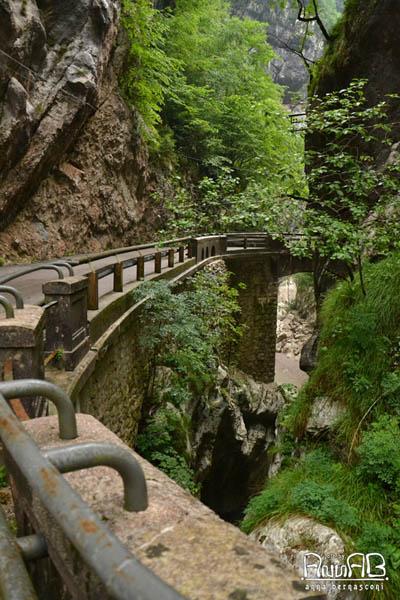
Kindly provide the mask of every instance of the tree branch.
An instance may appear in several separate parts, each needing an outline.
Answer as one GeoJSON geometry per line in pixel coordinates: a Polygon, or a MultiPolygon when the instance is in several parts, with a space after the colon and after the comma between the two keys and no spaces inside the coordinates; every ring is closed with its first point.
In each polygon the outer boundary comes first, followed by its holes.
{"type": "Polygon", "coordinates": [[[311,17],[305,17],[305,8],[303,4],[302,0],[297,0],[298,5],[299,9],[297,19],[301,22],[309,23],[312,22],[316,22],[318,25],[323,35],[327,41],[331,41],[331,37],[324,24],[320,17],[316,0],[312,0],[314,9],[315,15],[311,17]]]}

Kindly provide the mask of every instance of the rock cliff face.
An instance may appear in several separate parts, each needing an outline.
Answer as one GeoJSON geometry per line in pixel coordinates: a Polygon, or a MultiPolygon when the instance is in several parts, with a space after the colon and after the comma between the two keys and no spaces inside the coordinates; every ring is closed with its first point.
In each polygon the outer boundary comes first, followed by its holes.
{"type": "Polygon", "coordinates": [[[73,0],[69,2],[42,0],[0,0],[0,255],[10,258],[56,256],[84,249],[96,249],[144,238],[154,223],[154,212],[148,199],[148,159],[135,132],[134,118],[118,94],[117,78],[123,59],[123,40],[118,45],[120,1],[116,0],[73,0]]]}
{"type": "MultiPolygon", "coordinates": [[[[289,101],[292,93],[297,93],[302,100],[306,97],[309,74],[303,60],[300,55],[296,53],[300,46],[306,30],[306,25],[298,22],[297,18],[298,10],[289,2],[284,9],[269,0],[236,0],[232,2],[236,15],[245,16],[268,23],[268,41],[275,50],[277,55],[270,65],[271,74],[275,82],[287,88],[286,100],[289,101]]],[[[315,61],[321,56],[324,46],[324,39],[317,28],[311,27],[310,30],[315,34],[307,38],[304,49],[305,56],[311,61],[315,61]]]]}
{"type": "MultiPolygon", "coordinates": [[[[379,101],[387,93],[398,93],[400,88],[400,55],[398,51],[398,34],[400,27],[400,3],[396,0],[353,0],[347,3],[343,19],[334,39],[327,49],[326,53],[319,66],[315,83],[315,91],[320,94],[340,89],[347,86],[353,78],[364,78],[368,81],[366,90],[368,99],[372,105],[379,101]]],[[[398,101],[394,101],[391,108],[390,117],[393,124],[393,137],[396,142],[400,139],[400,109],[398,101]]]]}
{"type": "Polygon", "coordinates": [[[234,522],[240,519],[250,497],[261,490],[274,464],[274,457],[268,454],[268,449],[276,440],[277,426],[276,421],[279,413],[285,405],[285,399],[275,384],[266,384],[258,382],[238,371],[230,373],[220,366],[217,384],[210,398],[202,398],[194,408],[192,419],[194,429],[193,450],[194,460],[197,477],[202,486],[201,499],[224,519],[234,522]]]}

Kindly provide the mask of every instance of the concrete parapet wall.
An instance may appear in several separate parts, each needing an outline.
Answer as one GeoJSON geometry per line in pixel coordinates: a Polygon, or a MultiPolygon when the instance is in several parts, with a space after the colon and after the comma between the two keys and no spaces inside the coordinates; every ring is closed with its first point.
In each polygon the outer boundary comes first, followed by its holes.
{"type": "MultiPolygon", "coordinates": [[[[157,469],[139,456],[133,453],[144,469],[149,490],[149,509],[140,513],[129,513],[123,510],[123,487],[119,474],[106,467],[98,467],[65,475],[70,484],[94,510],[98,512],[112,530],[139,560],[190,600],[288,600],[312,597],[302,590],[302,584],[291,570],[283,567],[259,545],[251,540],[232,525],[226,523],[157,469]]],[[[21,533],[30,532],[30,523],[33,519],[49,537],[51,552],[57,556],[66,557],[66,566],[74,571],[74,590],[70,589],[68,594],[60,588],[57,596],[51,595],[52,600],[63,598],[95,599],[100,600],[109,596],[91,594],[89,578],[79,556],[75,555],[72,560],[68,553],[69,543],[56,531],[52,536],[52,525],[37,498],[32,497],[29,507],[20,500],[17,490],[17,504],[25,507],[25,514],[18,514],[18,526],[21,533]]],[[[26,422],[26,429],[41,448],[67,445],[58,438],[56,417],[47,417],[26,422]]],[[[79,438],[75,442],[101,441],[123,445],[121,441],[92,416],[79,414],[78,419],[79,438]]]]}

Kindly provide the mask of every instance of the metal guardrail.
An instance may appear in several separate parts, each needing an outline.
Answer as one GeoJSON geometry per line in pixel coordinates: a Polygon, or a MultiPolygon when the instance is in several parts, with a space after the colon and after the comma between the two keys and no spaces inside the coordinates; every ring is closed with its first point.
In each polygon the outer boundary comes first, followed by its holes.
{"type": "MultiPolygon", "coordinates": [[[[85,563],[98,578],[112,598],[119,600],[184,600],[182,596],[140,563],[71,487],[53,464],[52,460],[64,470],[82,465],[81,460],[92,465],[107,462],[118,463],[125,475],[129,464],[118,448],[112,457],[108,447],[106,455],[95,459],[94,447],[88,452],[86,443],[78,450],[63,448],[42,453],[9,407],[6,398],[19,394],[21,389],[27,389],[35,384],[35,389],[30,389],[30,394],[40,393],[46,397],[50,389],[43,381],[0,382],[0,435],[6,459],[10,458],[12,466],[17,472],[18,481],[23,481],[38,498],[85,563]]],[[[0,589],[5,600],[37,600],[34,591],[23,565],[20,547],[0,519],[0,589]]],[[[140,491],[133,503],[142,508],[147,499],[140,491]]],[[[137,464],[134,471],[128,476],[137,481],[137,470],[141,467],[137,464]]],[[[52,391],[51,399],[62,394],[52,391]]]]}
{"type": "Polygon", "coordinates": [[[66,447],[54,448],[45,451],[44,456],[62,473],[67,473],[73,471],[99,466],[108,466],[118,471],[123,479],[124,487],[124,509],[131,512],[140,512],[145,510],[148,506],[147,487],[143,471],[139,464],[132,454],[123,448],[109,443],[99,443],[91,442],[66,447]]]}
{"type": "Polygon", "coordinates": [[[6,319],[14,318],[14,310],[10,302],[5,297],[0,295],[0,305],[4,308],[6,315],[6,319]]]}
{"type": "Polygon", "coordinates": [[[171,240],[167,240],[159,243],[151,242],[148,243],[108,250],[96,253],[83,254],[70,260],[71,264],[75,266],[92,262],[93,261],[112,256],[125,254],[129,252],[145,250],[147,249],[168,246],[181,245],[189,242],[192,238],[192,235],[187,237],[178,238],[171,240]]]}
{"type": "Polygon", "coordinates": [[[52,401],[55,405],[58,413],[59,429],[59,434],[60,438],[65,440],[74,439],[78,437],[76,417],[72,402],[66,393],[59,387],[51,383],[41,380],[27,379],[25,380],[16,380],[0,383],[0,391],[4,398],[8,400],[19,398],[28,398],[38,396],[42,396],[52,401]]]}
{"type": "Polygon", "coordinates": [[[21,294],[13,287],[5,285],[0,285],[0,293],[5,293],[9,294],[13,296],[16,302],[16,308],[19,309],[23,309],[24,307],[24,302],[21,294]]]}
{"type": "Polygon", "coordinates": [[[10,530],[4,513],[0,505],[0,597],[5,600],[37,600],[37,596],[26,568],[22,554],[17,540],[10,530]]]}
{"type": "Polygon", "coordinates": [[[46,264],[34,265],[0,278],[0,284],[4,284],[11,281],[23,276],[42,270],[51,270],[55,271],[58,275],[59,279],[64,279],[64,274],[61,267],[68,267],[69,273],[73,275],[73,269],[69,263],[63,262],[62,263],[46,264]]]}

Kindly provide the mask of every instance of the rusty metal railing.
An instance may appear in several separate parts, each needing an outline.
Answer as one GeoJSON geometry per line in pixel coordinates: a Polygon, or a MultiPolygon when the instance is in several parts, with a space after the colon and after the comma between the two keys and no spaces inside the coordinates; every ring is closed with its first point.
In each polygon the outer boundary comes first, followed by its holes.
{"type": "Polygon", "coordinates": [[[25,565],[21,548],[18,543],[22,540],[17,538],[12,533],[9,528],[6,517],[0,505],[0,597],[5,600],[37,600],[37,596],[25,565]]]}
{"type": "Polygon", "coordinates": [[[64,275],[62,267],[68,268],[69,274],[73,275],[74,273],[72,266],[66,262],[62,261],[60,262],[53,263],[34,265],[30,266],[8,275],[0,278],[0,284],[4,284],[21,277],[38,271],[45,270],[51,270],[55,271],[60,279],[64,279],[64,275]]]}
{"type": "Polygon", "coordinates": [[[4,309],[6,316],[7,319],[14,318],[14,310],[9,300],[8,300],[3,296],[0,295],[0,304],[4,309]]]}
{"type": "Polygon", "coordinates": [[[174,267],[176,254],[179,262],[184,262],[185,258],[185,246],[163,249],[148,254],[121,260],[119,254],[115,254],[116,262],[92,270],[87,274],[88,282],[88,310],[98,310],[99,306],[99,289],[98,285],[100,280],[108,276],[113,276],[113,292],[122,292],[124,287],[124,271],[135,266],[136,266],[136,280],[141,282],[145,277],[145,263],[154,262],[154,269],[153,273],[158,274],[162,272],[162,258],[168,258],[167,264],[168,268],[174,267]]]}
{"type": "Polygon", "coordinates": [[[24,307],[24,302],[22,296],[14,287],[5,285],[0,285],[0,293],[5,293],[10,295],[14,297],[16,304],[16,308],[19,309],[23,309],[24,307]]]}
{"type": "MultiPolygon", "coordinates": [[[[118,447],[110,448],[110,444],[91,444],[53,449],[42,452],[29,435],[12,411],[6,400],[30,389],[30,395],[40,394],[53,400],[64,396],[62,391],[55,392],[56,387],[41,381],[17,381],[0,384],[0,436],[3,446],[6,465],[11,476],[20,484],[19,488],[37,498],[74,548],[88,568],[95,574],[111,597],[120,600],[183,600],[182,596],[140,563],[71,487],[60,472],[101,464],[117,467],[125,479],[125,503],[133,510],[144,510],[147,506],[144,476],[139,465],[128,452],[118,447]]],[[[44,543],[48,547],[51,560],[51,539],[36,538],[19,542],[12,536],[0,514],[0,590],[5,600],[36,600],[35,592],[23,564],[24,548],[27,557],[34,558],[43,553],[44,543]]],[[[58,402],[57,408],[66,409],[62,402],[58,402]]]]}

